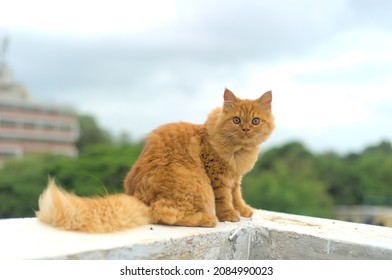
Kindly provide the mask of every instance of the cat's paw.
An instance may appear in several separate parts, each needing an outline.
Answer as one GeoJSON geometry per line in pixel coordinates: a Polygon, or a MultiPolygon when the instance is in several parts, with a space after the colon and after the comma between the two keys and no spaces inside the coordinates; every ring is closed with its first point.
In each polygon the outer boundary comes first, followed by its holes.
{"type": "Polygon", "coordinates": [[[219,221],[223,222],[225,221],[236,222],[240,220],[240,213],[236,210],[232,209],[234,210],[228,210],[217,213],[217,218],[218,216],[219,221]]]}
{"type": "Polygon", "coordinates": [[[244,206],[237,208],[237,209],[242,217],[246,217],[248,218],[252,216],[253,214],[253,209],[247,205],[244,205],[244,206]]]}
{"type": "Polygon", "coordinates": [[[215,216],[209,215],[205,215],[201,220],[198,226],[205,227],[213,227],[217,225],[217,218],[215,216]]]}

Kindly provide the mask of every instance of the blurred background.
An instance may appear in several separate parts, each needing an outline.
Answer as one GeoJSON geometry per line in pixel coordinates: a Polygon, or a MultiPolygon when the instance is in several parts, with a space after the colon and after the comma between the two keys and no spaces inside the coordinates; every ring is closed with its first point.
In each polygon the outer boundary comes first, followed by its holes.
{"type": "Polygon", "coordinates": [[[53,176],[61,185],[82,195],[122,191],[122,179],[139,154],[146,134],[161,124],[177,121],[202,123],[213,108],[221,105],[224,88],[228,87],[241,98],[257,98],[265,91],[272,90],[276,129],[269,141],[262,145],[260,157],[253,171],[243,179],[245,199],[255,208],[392,226],[392,130],[392,1],[349,0],[209,1],[148,0],[144,1],[106,0],[29,1],[1,0],[0,7],[0,218],[33,216],[37,206],[37,199],[46,184],[47,176],[53,176]]]}

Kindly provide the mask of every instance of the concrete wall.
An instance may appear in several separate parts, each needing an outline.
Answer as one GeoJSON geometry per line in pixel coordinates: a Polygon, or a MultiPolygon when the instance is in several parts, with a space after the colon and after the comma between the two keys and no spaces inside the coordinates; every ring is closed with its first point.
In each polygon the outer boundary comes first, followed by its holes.
{"type": "Polygon", "coordinates": [[[33,218],[0,220],[0,259],[392,259],[392,228],[374,226],[359,224],[258,210],[251,219],[245,219],[237,223],[220,223],[216,228],[191,228],[150,225],[114,234],[90,234],[62,231],[43,224],[33,218]]]}

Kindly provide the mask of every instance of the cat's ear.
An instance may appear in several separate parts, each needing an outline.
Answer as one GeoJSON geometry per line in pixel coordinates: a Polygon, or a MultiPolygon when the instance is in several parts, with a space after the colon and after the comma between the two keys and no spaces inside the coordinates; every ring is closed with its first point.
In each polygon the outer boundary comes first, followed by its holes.
{"type": "Polygon", "coordinates": [[[271,110],[272,96],[272,92],[270,91],[266,91],[261,97],[257,99],[262,107],[263,109],[267,110],[271,110]]]}
{"type": "Polygon", "coordinates": [[[227,102],[234,102],[238,99],[237,98],[232,91],[231,91],[227,88],[225,88],[224,95],[224,101],[227,102]]]}
{"type": "Polygon", "coordinates": [[[234,93],[227,88],[225,88],[224,95],[224,108],[227,109],[231,108],[235,105],[234,104],[238,99],[234,94],[234,93]]]}

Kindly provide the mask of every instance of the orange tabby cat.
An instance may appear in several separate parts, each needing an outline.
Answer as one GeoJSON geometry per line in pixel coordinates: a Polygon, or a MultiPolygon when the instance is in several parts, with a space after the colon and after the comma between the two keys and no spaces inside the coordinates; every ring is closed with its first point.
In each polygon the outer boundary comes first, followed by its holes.
{"type": "Polygon", "coordinates": [[[182,122],[163,125],[149,134],[144,148],[138,159],[125,178],[124,185],[126,193],[95,198],[78,197],[59,188],[51,181],[39,200],[39,210],[36,214],[41,221],[66,230],[93,232],[113,232],[149,223],[157,223],[171,225],[212,227],[219,221],[239,221],[241,216],[250,218],[253,209],[245,203],[241,195],[241,180],[243,175],[252,169],[258,157],[259,145],[269,137],[274,128],[274,121],[271,109],[272,94],[269,90],[256,100],[244,100],[238,98],[227,88],[224,93],[224,103],[222,108],[217,108],[210,113],[205,123],[200,125],[182,122]]]}

